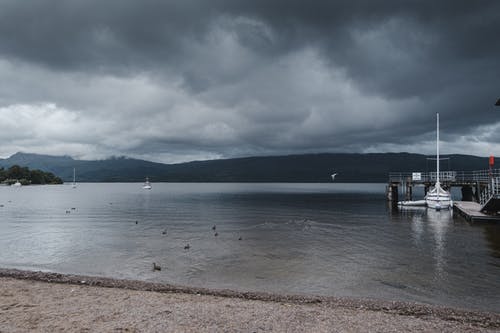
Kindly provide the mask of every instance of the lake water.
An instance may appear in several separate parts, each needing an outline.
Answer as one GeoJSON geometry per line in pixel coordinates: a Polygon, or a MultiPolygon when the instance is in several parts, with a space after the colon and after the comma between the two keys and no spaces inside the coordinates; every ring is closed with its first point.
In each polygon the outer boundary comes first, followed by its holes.
{"type": "Polygon", "coordinates": [[[355,297],[410,301],[500,312],[500,224],[471,224],[449,211],[438,212],[424,209],[392,210],[385,200],[385,184],[182,184],[170,183],[154,184],[151,191],[143,190],[140,184],[101,184],[81,184],[75,189],[68,185],[52,186],[0,187],[0,267],[59,272],[142,280],[211,288],[355,297]],[[162,266],[162,271],[152,271],[153,261],[162,266]]]}

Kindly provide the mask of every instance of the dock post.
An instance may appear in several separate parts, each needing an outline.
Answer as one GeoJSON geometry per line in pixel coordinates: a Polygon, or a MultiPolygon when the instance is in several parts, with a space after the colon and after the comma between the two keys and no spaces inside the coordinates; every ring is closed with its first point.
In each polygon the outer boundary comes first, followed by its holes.
{"type": "Polygon", "coordinates": [[[398,185],[393,183],[391,183],[387,185],[386,190],[387,200],[397,204],[398,200],[398,185]]]}
{"type": "Polygon", "coordinates": [[[476,183],[474,196],[475,202],[479,202],[480,200],[480,191],[481,193],[480,184],[478,180],[476,183]]]}
{"type": "Polygon", "coordinates": [[[410,201],[412,200],[412,188],[413,186],[411,181],[409,179],[406,183],[405,196],[405,200],[410,201]]]}
{"type": "Polygon", "coordinates": [[[471,186],[469,185],[463,185],[461,189],[462,197],[462,201],[473,201],[473,190],[471,186]]]}

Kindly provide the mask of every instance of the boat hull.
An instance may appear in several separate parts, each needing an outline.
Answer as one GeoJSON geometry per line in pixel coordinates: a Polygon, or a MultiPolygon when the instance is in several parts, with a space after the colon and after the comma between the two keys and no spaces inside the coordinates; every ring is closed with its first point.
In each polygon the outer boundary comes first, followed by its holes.
{"type": "Polygon", "coordinates": [[[453,205],[451,198],[447,197],[443,198],[443,197],[436,198],[438,197],[429,197],[425,200],[428,208],[436,209],[437,210],[444,209],[448,209],[452,207],[453,205]]]}
{"type": "Polygon", "coordinates": [[[434,187],[429,191],[425,197],[426,204],[428,208],[430,208],[438,210],[443,209],[447,209],[451,208],[453,204],[452,201],[450,192],[443,189],[438,180],[434,187]]]}

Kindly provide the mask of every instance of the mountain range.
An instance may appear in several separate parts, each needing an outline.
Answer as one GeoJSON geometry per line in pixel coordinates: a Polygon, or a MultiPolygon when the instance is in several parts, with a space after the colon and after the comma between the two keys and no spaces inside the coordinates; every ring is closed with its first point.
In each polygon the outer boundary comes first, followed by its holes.
{"type": "MultiPolygon", "coordinates": [[[[142,182],[147,177],[153,182],[331,182],[331,173],[338,173],[335,182],[387,182],[389,172],[434,171],[436,161],[429,160],[427,155],[407,153],[377,153],[363,154],[329,153],[275,156],[250,157],[189,162],[174,164],[165,164],[124,157],[117,157],[101,160],[77,160],[67,156],[53,156],[19,152],[5,159],[0,159],[0,167],[8,168],[13,165],[27,166],[31,169],[38,169],[53,173],[66,181],[71,181],[73,176],[73,168],[76,168],[77,182],[142,182]]],[[[488,158],[468,155],[447,155],[442,157],[450,159],[441,162],[441,169],[461,171],[483,170],[488,168],[488,158]]]]}

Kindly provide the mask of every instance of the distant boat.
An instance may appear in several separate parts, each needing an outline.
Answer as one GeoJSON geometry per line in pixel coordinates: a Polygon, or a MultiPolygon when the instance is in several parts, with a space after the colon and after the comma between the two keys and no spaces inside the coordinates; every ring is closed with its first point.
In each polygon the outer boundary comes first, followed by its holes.
{"type": "Polygon", "coordinates": [[[17,187],[23,186],[22,185],[17,179],[16,181],[13,185],[12,183],[12,186],[17,187]]]}
{"type": "Polygon", "coordinates": [[[73,180],[72,187],[75,188],[77,187],[76,180],[76,170],[74,167],[73,172],[73,180]]]}
{"type": "Polygon", "coordinates": [[[151,183],[150,183],[148,178],[146,178],[146,180],[143,186],[143,189],[148,189],[148,190],[152,189],[151,183]]]}
{"type": "Polygon", "coordinates": [[[428,208],[436,209],[437,210],[450,208],[453,204],[451,198],[450,192],[443,189],[440,184],[439,177],[440,170],[439,165],[440,167],[439,148],[439,113],[437,113],[437,123],[436,158],[436,182],[434,186],[428,192],[425,197],[426,204],[428,208]]]}
{"type": "Polygon", "coordinates": [[[335,176],[336,178],[337,173],[335,173],[331,175],[332,181],[335,181],[335,176]]]}

